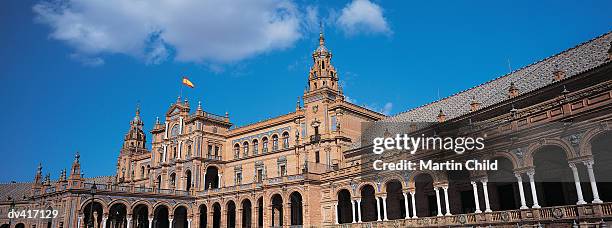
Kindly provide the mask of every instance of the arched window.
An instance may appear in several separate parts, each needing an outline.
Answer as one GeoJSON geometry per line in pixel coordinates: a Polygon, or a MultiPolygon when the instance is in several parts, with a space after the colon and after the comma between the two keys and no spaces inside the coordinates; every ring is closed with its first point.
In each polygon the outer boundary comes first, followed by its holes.
{"type": "Polygon", "coordinates": [[[143,166],[141,166],[141,178],[144,178],[145,174],[145,167],[143,166]]]}
{"type": "Polygon", "coordinates": [[[147,175],[151,174],[150,173],[150,165],[147,165],[147,169],[146,167],[147,171],[147,175]]]}
{"type": "Polygon", "coordinates": [[[187,151],[187,155],[186,155],[188,159],[191,155],[192,146],[190,145],[188,145],[187,151]]]}
{"type": "Polygon", "coordinates": [[[176,180],[176,174],[174,173],[173,172],[170,176],[170,186],[171,188],[175,188],[176,180]]]}
{"type": "Polygon", "coordinates": [[[288,132],[284,132],[282,135],[283,143],[283,148],[285,149],[289,148],[289,134],[288,132]]]}
{"type": "Polygon", "coordinates": [[[278,134],[277,136],[276,134],[272,136],[273,144],[273,151],[275,151],[279,149],[279,143],[278,134]]]}
{"type": "Polygon", "coordinates": [[[240,150],[240,146],[237,142],[234,146],[234,157],[236,160],[239,156],[240,150]]]}
{"type": "Polygon", "coordinates": [[[269,138],[266,137],[262,138],[262,151],[263,153],[267,153],[268,151],[268,139],[269,138]]]}
{"type": "Polygon", "coordinates": [[[244,142],[243,145],[243,156],[246,157],[248,156],[249,148],[249,144],[248,142],[244,142]]]}
{"type": "Polygon", "coordinates": [[[255,155],[259,154],[258,153],[258,148],[259,144],[257,139],[255,139],[252,141],[253,153],[255,155]]]}

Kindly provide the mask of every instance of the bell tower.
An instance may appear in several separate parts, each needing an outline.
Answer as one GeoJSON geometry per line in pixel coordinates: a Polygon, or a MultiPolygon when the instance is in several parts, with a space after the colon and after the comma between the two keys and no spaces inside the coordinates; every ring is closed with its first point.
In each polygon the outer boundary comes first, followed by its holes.
{"type": "Polygon", "coordinates": [[[126,135],[125,134],[123,145],[120,151],[117,163],[117,171],[116,176],[118,182],[128,182],[134,179],[134,170],[133,163],[134,157],[142,154],[147,152],[146,145],[146,135],[143,129],[144,124],[140,116],[140,108],[141,107],[137,106],[136,111],[134,118],[130,122],[130,127],[126,135]]]}
{"type": "Polygon", "coordinates": [[[308,80],[308,84],[304,94],[304,104],[309,103],[313,101],[343,99],[341,88],[338,84],[338,75],[336,69],[331,63],[332,54],[325,45],[325,39],[322,30],[319,35],[319,45],[312,54],[313,64],[309,72],[308,80]]]}

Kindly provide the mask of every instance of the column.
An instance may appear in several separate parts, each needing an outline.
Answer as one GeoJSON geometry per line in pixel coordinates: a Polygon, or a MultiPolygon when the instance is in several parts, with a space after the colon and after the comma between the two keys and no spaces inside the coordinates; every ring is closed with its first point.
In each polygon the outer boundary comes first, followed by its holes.
{"type": "Polygon", "coordinates": [[[361,223],[362,222],[361,203],[361,199],[359,199],[361,198],[357,199],[357,205],[358,223],[361,223]]]}
{"type": "Polygon", "coordinates": [[[434,190],[436,194],[436,198],[437,208],[438,213],[437,216],[441,216],[443,215],[441,211],[441,204],[440,200],[439,187],[434,187],[434,190]]]}
{"type": "Polygon", "coordinates": [[[520,209],[528,209],[527,205],[526,207],[526,202],[524,192],[522,177],[520,173],[515,173],[515,177],[517,178],[517,181],[519,189],[519,193],[520,197],[521,205],[520,209]]]}
{"type": "Polygon", "coordinates": [[[81,224],[83,217],[79,216],[77,220],[77,228],[81,228],[81,224]]]}
{"type": "Polygon", "coordinates": [[[169,218],[169,228],[173,228],[173,218],[169,218]]]}
{"type": "Polygon", "coordinates": [[[538,203],[537,193],[535,183],[534,177],[535,171],[533,170],[529,171],[528,170],[527,174],[529,177],[531,190],[532,196],[534,203],[532,207],[533,208],[541,208],[538,203]]]}
{"type": "Polygon", "coordinates": [[[383,205],[383,220],[386,221],[388,220],[387,211],[386,206],[387,208],[386,201],[386,196],[381,196],[381,198],[383,205]]]}
{"type": "Polygon", "coordinates": [[[412,218],[418,218],[417,215],[416,211],[415,196],[415,192],[413,191],[410,192],[411,197],[412,209],[412,218]]]}
{"type": "Polygon", "coordinates": [[[243,227],[242,223],[242,219],[243,209],[241,204],[239,209],[238,207],[237,210],[235,218],[235,227],[243,227]]]}
{"type": "Polygon", "coordinates": [[[379,197],[376,197],[377,214],[377,221],[381,221],[381,217],[380,213],[381,215],[380,210],[381,212],[380,207],[379,197]]]}
{"type": "Polygon", "coordinates": [[[471,181],[472,187],[473,187],[473,191],[475,203],[476,208],[475,213],[481,213],[479,202],[478,193],[477,183],[473,181],[471,181]]]}
{"type": "Polygon", "coordinates": [[[218,173],[218,187],[221,188],[222,186],[222,174],[218,173]]]}
{"type": "Polygon", "coordinates": [[[409,211],[409,206],[408,201],[407,194],[408,193],[404,192],[403,193],[405,208],[405,219],[409,219],[410,218],[409,211]]]}
{"type": "Polygon", "coordinates": [[[334,205],[335,211],[334,209],[335,220],[335,224],[339,224],[339,216],[338,209],[338,205],[336,202],[334,205]]]}
{"type": "Polygon", "coordinates": [[[492,212],[492,210],[490,208],[489,196],[488,191],[488,180],[487,178],[483,178],[481,181],[483,186],[483,190],[485,199],[485,212],[492,212]]]}
{"type": "Polygon", "coordinates": [[[449,188],[448,186],[444,186],[443,188],[444,192],[445,202],[446,214],[444,215],[448,216],[453,215],[450,212],[449,200],[448,193],[448,188],[449,188]]]}
{"type": "Polygon", "coordinates": [[[106,228],[106,224],[108,217],[106,214],[104,217],[103,215],[102,222],[102,228],[106,228]]]}
{"type": "Polygon", "coordinates": [[[356,214],[355,208],[356,204],[355,206],[356,203],[355,200],[351,200],[352,214],[352,223],[356,223],[356,217],[355,213],[356,214]]]}
{"type": "Polygon", "coordinates": [[[576,204],[578,205],[582,205],[587,203],[584,201],[583,192],[582,194],[581,184],[579,178],[578,170],[575,163],[570,163],[569,166],[570,167],[572,171],[576,189],[578,200],[576,204]]]}
{"type": "Polygon", "coordinates": [[[153,224],[153,217],[149,217],[148,220],[149,221],[148,226],[150,228],[152,228],[153,224]]]}
{"type": "Polygon", "coordinates": [[[126,219],[127,221],[127,228],[131,228],[131,224],[132,218],[128,216],[126,219]]]}
{"type": "Polygon", "coordinates": [[[259,209],[259,205],[256,199],[254,204],[252,204],[252,208],[254,208],[254,210],[251,210],[251,227],[254,228],[258,227],[258,218],[259,212],[258,214],[259,209]],[[256,205],[258,206],[253,206],[256,205]]]}
{"type": "Polygon", "coordinates": [[[591,161],[585,161],[584,163],[587,168],[589,179],[593,195],[594,201],[593,199],[592,203],[603,203],[603,202],[599,197],[598,190],[595,178],[593,169],[594,161],[590,160],[591,161]]]}

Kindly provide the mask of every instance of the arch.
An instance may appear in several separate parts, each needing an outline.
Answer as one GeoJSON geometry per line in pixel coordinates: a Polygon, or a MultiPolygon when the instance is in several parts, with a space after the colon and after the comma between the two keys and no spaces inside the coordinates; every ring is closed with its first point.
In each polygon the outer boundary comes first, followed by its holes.
{"type": "Polygon", "coordinates": [[[187,222],[188,222],[187,218],[189,217],[188,214],[188,207],[182,204],[176,205],[173,211],[173,218],[172,222],[173,224],[172,228],[186,228],[188,227],[187,222]]]}
{"type": "Polygon", "coordinates": [[[170,216],[169,208],[166,204],[160,203],[158,203],[155,207],[153,214],[153,224],[152,222],[153,227],[158,228],[168,228],[170,224],[169,223],[169,214],[170,216]]]}
{"type": "Polygon", "coordinates": [[[212,227],[215,228],[220,228],[221,222],[221,207],[220,203],[216,202],[212,205],[213,215],[212,227]]]}
{"type": "Polygon", "coordinates": [[[592,128],[586,131],[582,137],[579,143],[579,149],[580,155],[584,155],[583,156],[592,154],[592,144],[593,140],[606,133],[609,132],[612,128],[610,127],[610,123],[606,122],[604,122],[598,127],[592,128]]]}
{"type": "MultiPolygon", "coordinates": [[[[186,209],[190,208],[190,206],[184,203],[179,203],[173,206],[175,207],[172,207],[172,211],[175,211],[181,207],[186,208],[186,209]]],[[[191,217],[191,214],[189,210],[187,210],[187,217],[191,217]]]]}
{"type": "Polygon", "coordinates": [[[269,149],[269,142],[268,137],[264,136],[263,138],[262,136],[262,153],[267,153],[269,149]]]}
{"type": "Polygon", "coordinates": [[[286,131],[285,130],[282,134],[282,143],[283,149],[285,149],[289,148],[290,142],[289,137],[290,137],[288,132],[286,131]]]}
{"type": "Polygon", "coordinates": [[[387,187],[388,183],[393,182],[397,182],[400,184],[401,188],[401,189],[405,189],[407,186],[404,185],[405,181],[404,183],[403,179],[397,175],[394,175],[384,178],[382,182],[383,184],[381,187],[381,193],[386,193],[387,191],[387,187]]]}
{"type": "Polygon", "coordinates": [[[426,217],[433,216],[437,214],[437,205],[435,200],[436,198],[434,190],[435,176],[432,176],[431,172],[419,172],[412,177],[412,183],[414,184],[415,194],[415,205],[417,209],[417,217],[426,217]]]}
{"type": "Polygon", "coordinates": [[[414,189],[416,188],[415,183],[415,178],[420,175],[425,174],[429,175],[432,179],[434,184],[438,182],[439,182],[436,175],[433,171],[429,170],[416,170],[412,172],[408,179],[408,188],[410,189],[414,189]]]}
{"type": "Polygon", "coordinates": [[[295,225],[303,225],[303,201],[302,196],[299,191],[294,191],[289,195],[290,207],[290,225],[294,226],[295,225]]]}
{"type": "Polygon", "coordinates": [[[489,197],[491,201],[491,207],[494,211],[519,209],[520,205],[520,197],[518,194],[518,186],[516,177],[513,171],[517,169],[516,164],[512,161],[510,156],[503,156],[504,152],[499,155],[495,156],[495,155],[487,159],[497,161],[498,165],[498,169],[493,171],[492,170],[486,171],[488,182],[489,197]]]}
{"type": "Polygon", "coordinates": [[[511,162],[513,170],[516,170],[522,168],[522,165],[519,158],[514,154],[512,153],[500,151],[496,151],[498,152],[495,152],[488,154],[481,159],[484,160],[493,160],[497,158],[502,158],[506,159],[511,162]]]}
{"type": "Polygon", "coordinates": [[[271,219],[272,223],[271,226],[273,227],[280,226],[282,227],[284,223],[283,222],[283,216],[284,218],[283,211],[283,199],[281,195],[279,194],[273,194],[271,198],[271,219]]]}
{"type": "Polygon", "coordinates": [[[341,189],[341,190],[337,192],[337,201],[338,199],[337,207],[336,216],[337,214],[338,223],[342,224],[345,223],[350,223],[353,221],[352,204],[352,199],[350,191],[346,189],[341,189]]]}
{"type": "Polygon", "coordinates": [[[15,228],[25,228],[25,224],[23,223],[20,223],[16,224],[15,228]]]}
{"type": "Polygon", "coordinates": [[[131,214],[131,207],[127,207],[130,205],[132,205],[124,199],[115,199],[108,203],[109,207],[108,205],[109,211],[114,205],[119,204],[123,204],[126,208],[126,212],[129,214],[131,214]]]}
{"type": "Polygon", "coordinates": [[[152,208],[154,212],[156,210],[160,207],[163,206],[167,208],[169,210],[173,207],[171,206],[170,205],[167,201],[158,201],[150,208],[152,208]]]}
{"type": "Polygon", "coordinates": [[[186,181],[185,182],[185,191],[190,191],[192,188],[193,183],[192,182],[192,174],[191,170],[187,169],[185,172],[186,181]]]}
{"type": "Polygon", "coordinates": [[[2,224],[1,226],[0,224],[0,228],[9,228],[11,227],[7,224],[2,224]]]}
{"type": "Polygon", "coordinates": [[[252,142],[252,148],[253,154],[258,154],[259,147],[259,143],[258,139],[253,139],[252,142]]]}
{"type": "MultiPolygon", "coordinates": [[[[108,207],[108,204],[101,199],[97,198],[94,198],[94,202],[101,205],[101,206],[105,211],[108,207]]],[[[85,200],[82,202],[81,203],[80,207],[79,207],[81,212],[84,212],[87,205],[87,204],[91,203],[91,198],[87,198],[89,199],[85,200]]]]}
{"type": "Polygon", "coordinates": [[[214,166],[210,165],[206,167],[204,185],[205,183],[205,189],[212,189],[219,188],[219,175],[220,169],[216,166],[214,166]]]}
{"type": "Polygon", "coordinates": [[[249,151],[250,147],[249,148],[249,143],[248,141],[244,141],[243,144],[243,156],[246,157],[249,155],[249,151]]]}
{"type": "Polygon", "coordinates": [[[234,158],[239,158],[240,150],[240,145],[239,143],[235,143],[233,148],[234,150],[233,149],[234,153],[234,158]]]}
{"type": "Polygon", "coordinates": [[[541,140],[538,142],[530,144],[526,153],[524,161],[526,167],[534,167],[534,161],[533,159],[534,153],[540,150],[545,147],[550,146],[556,146],[562,149],[565,154],[566,160],[572,160],[575,156],[575,152],[572,146],[564,139],[547,138],[541,140]]]}
{"type": "Polygon", "coordinates": [[[363,188],[368,187],[368,186],[373,188],[375,194],[378,193],[377,190],[377,184],[373,182],[368,181],[366,182],[362,182],[358,185],[356,189],[357,189],[356,196],[358,197],[362,197],[361,192],[363,188]]]}
{"type": "Polygon", "coordinates": [[[83,215],[83,219],[84,223],[93,226],[95,220],[95,226],[96,224],[99,228],[102,223],[102,218],[105,213],[106,207],[100,203],[96,200],[94,200],[92,204],[91,199],[87,201],[86,200],[85,205],[81,211],[83,215]]]}
{"type": "Polygon", "coordinates": [[[201,204],[198,208],[199,212],[199,228],[207,228],[208,224],[208,209],[206,205],[205,204],[201,204]]]}
{"type": "Polygon", "coordinates": [[[386,182],[385,185],[387,213],[390,220],[405,218],[406,217],[405,202],[404,196],[402,191],[403,187],[401,181],[393,179],[386,182]]]}
{"type": "Polygon", "coordinates": [[[134,228],[148,228],[149,226],[149,219],[148,221],[150,210],[149,205],[141,203],[137,203],[132,209],[133,213],[132,213],[134,224],[134,228]]]}
{"type": "MultiPolygon", "coordinates": [[[[612,131],[601,131],[589,140],[589,149],[592,159],[583,162],[589,173],[588,168],[591,165],[593,174],[595,178],[600,200],[604,202],[612,202],[612,176],[607,174],[612,173],[612,166],[608,165],[612,163],[612,153],[609,148],[612,148],[612,131]]],[[[592,186],[586,182],[583,186],[587,187],[587,191],[585,191],[585,199],[594,203],[598,203],[594,197],[592,186]]],[[[589,180],[587,174],[584,180],[589,180]]]]}
{"type": "Polygon", "coordinates": [[[108,218],[106,221],[106,227],[111,228],[120,228],[124,227],[127,223],[127,213],[128,215],[126,203],[121,202],[117,202],[121,200],[117,200],[116,202],[116,203],[111,204],[111,206],[109,209],[108,218]]]}
{"type": "Polygon", "coordinates": [[[175,189],[176,187],[177,182],[176,179],[176,173],[172,172],[170,175],[169,180],[170,178],[169,183],[171,189],[175,189]]]}
{"type": "Polygon", "coordinates": [[[242,227],[245,228],[251,228],[252,220],[252,207],[251,200],[247,198],[244,198],[241,203],[241,207],[242,211],[241,218],[242,227]]]}
{"type": "Polygon", "coordinates": [[[560,144],[545,144],[547,145],[537,146],[536,149],[531,151],[531,160],[534,173],[534,177],[536,184],[536,189],[538,193],[538,201],[540,206],[557,206],[575,204],[576,189],[573,180],[573,175],[569,165],[567,156],[570,153],[560,144]]]}
{"type": "Polygon", "coordinates": [[[234,201],[233,200],[229,200],[226,204],[226,219],[227,227],[230,228],[235,228],[236,226],[236,205],[234,201]]]}
{"type": "Polygon", "coordinates": [[[273,147],[272,151],[277,151],[279,148],[279,138],[278,134],[274,134],[271,136],[272,140],[272,149],[273,147]]]}

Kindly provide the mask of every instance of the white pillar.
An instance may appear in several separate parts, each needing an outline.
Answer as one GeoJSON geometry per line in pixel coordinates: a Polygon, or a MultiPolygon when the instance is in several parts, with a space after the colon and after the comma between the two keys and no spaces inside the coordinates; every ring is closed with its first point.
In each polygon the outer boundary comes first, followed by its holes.
{"type": "Polygon", "coordinates": [[[358,222],[361,223],[362,221],[361,205],[361,199],[357,199],[357,206],[358,222]]]}
{"type": "Polygon", "coordinates": [[[437,216],[441,216],[443,215],[441,211],[441,203],[439,191],[439,187],[434,187],[434,190],[436,194],[437,211],[437,216]]]}
{"type": "Polygon", "coordinates": [[[535,183],[534,177],[535,171],[531,170],[533,171],[528,171],[527,174],[529,176],[531,191],[534,204],[533,204],[532,208],[541,208],[538,203],[537,193],[535,183]]]}
{"type": "Polygon", "coordinates": [[[448,216],[453,215],[450,212],[449,200],[448,191],[449,186],[448,188],[448,186],[444,186],[443,188],[444,192],[445,202],[446,214],[444,215],[448,216]]]}
{"type": "Polygon", "coordinates": [[[222,186],[222,174],[218,173],[218,188],[221,188],[222,186]]]}
{"type": "Polygon", "coordinates": [[[339,216],[338,209],[338,205],[336,202],[334,205],[335,210],[334,215],[335,213],[335,224],[339,224],[339,216]]]}
{"type": "Polygon", "coordinates": [[[149,227],[150,228],[152,228],[153,224],[153,218],[151,217],[148,218],[149,224],[148,223],[149,227]]]}
{"type": "Polygon", "coordinates": [[[376,197],[377,214],[377,221],[381,221],[381,215],[380,211],[381,213],[380,206],[379,197],[376,197]]]}
{"type": "Polygon", "coordinates": [[[79,215],[77,222],[77,228],[81,228],[81,222],[83,218],[80,216],[79,215]]]}
{"type": "Polygon", "coordinates": [[[192,219],[187,219],[187,228],[191,228],[192,219]]]}
{"type": "Polygon", "coordinates": [[[411,197],[412,207],[412,214],[413,212],[412,218],[418,218],[417,215],[416,211],[415,196],[415,192],[413,191],[410,192],[411,197]]]}
{"type": "Polygon", "coordinates": [[[108,217],[107,216],[103,216],[102,221],[102,228],[106,228],[106,224],[108,217]]]}
{"type": "Polygon", "coordinates": [[[472,187],[473,187],[473,191],[475,203],[476,208],[475,213],[481,213],[482,211],[480,209],[478,193],[477,183],[473,181],[471,181],[472,187]]]}
{"type": "Polygon", "coordinates": [[[381,198],[383,203],[383,220],[386,221],[388,220],[387,212],[387,208],[385,207],[387,207],[386,202],[386,196],[382,196],[381,198]]]}
{"type": "Polygon", "coordinates": [[[578,170],[575,163],[570,163],[569,166],[572,170],[574,180],[576,189],[577,195],[578,200],[576,204],[578,205],[582,205],[587,203],[584,200],[583,193],[581,188],[581,184],[579,178],[578,170]]]}
{"type": "Polygon", "coordinates": [[[409,207],[408,203],[407,194],[408,193],[404,192],[403,193],[405,208],[405,219],[409,219],[410,218],[409,211],[409,207]]]}
{"type": "Polygon", "coordinates": [[[517,178],[517,181],[519,189],[519,193],[521,202],[521,206],[520,209],[528,209],[528,206],[527,208],[526,203],[524,191],[522,177],[520,173],[515,173],[515,177],[517,178]]]}
{"type": "Polygon", "coordinates": [[[492,210],[490,208],[489,196],[488,191],[488,180],[487,178],[483,178],[481,181],[483,186],[483,190],[485,199],[485,212],[492,212],[492,210]]]}
{"type": "Polygon", "coordinates": [[[173,218],[169,218],[169,228],[173,228],[173,218]]]}
{"type": "Polygon", "coordinates": [[[127,228],[131,228],[131,222],[132,218],[128,218],[130,217],[126,218],[127,222],[126,226],[127,224],[127,228]]]}
{"type": "Polygon", "coordinates": [[[594,161],[590,160],[591,161],[585,161],[584,163],[587,168],[589,179],[593,195],[594,201],[593,199],[592,203],[603,203],[603,202],[599,197],[598,189],[597,186],[595,178],[593,169],[594,161]]]}
{"type": "Polygon", "coordinates": [[[355,206],[356,203],[355,200],[351,200],[352,214],[352,223],[356,223],[356,218],[355,214],[356,214],[355,208],[356,204],[355,206]]]}

